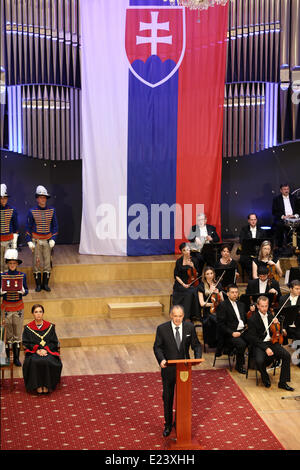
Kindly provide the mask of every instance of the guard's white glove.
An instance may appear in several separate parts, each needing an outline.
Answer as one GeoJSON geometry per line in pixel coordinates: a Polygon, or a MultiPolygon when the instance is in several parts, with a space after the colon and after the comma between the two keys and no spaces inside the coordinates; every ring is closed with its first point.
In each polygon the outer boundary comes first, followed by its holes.
{"type": "Polygon", "coordinates": [[[1,287],[0,294],[1,296],[5,295],[7,292],[8,291],[3,291],[1,287]]]}
{"type": "Polygon", "coordinates": [[[23,286],[22,285],[22,290],[18,291],[19,294],[24,294],[25,292],[25,290],[23,286]]]}
{"type": "Polygon", "coordinates": [[[29,241],[28,244],[28,246],[32,252],[35,248],[35,244],[31,241],[29,241]]]}
{"type": "Polygon", "coordinates": [[[17,242],[19,235],[18,233],[14,233],[13,236],[12,247],[13,249],[17,249],[17,242]]]}
{"type": "Polygon", "coordinates": [[[51,249],[55,246],[55,242],[52,238],[49,242],[49,245],[51,249]]]}

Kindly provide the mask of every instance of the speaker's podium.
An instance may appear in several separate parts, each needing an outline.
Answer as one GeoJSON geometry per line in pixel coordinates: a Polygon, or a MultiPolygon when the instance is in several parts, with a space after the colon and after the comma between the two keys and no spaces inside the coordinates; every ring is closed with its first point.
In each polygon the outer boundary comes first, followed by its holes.
{"type": "Polygon", "coordinates": [[[171,450],[203,449],[195,438],[192,438],[192,431],[191,427],[192,423],[192,366],[200,363],[204,361],[204,359],[183,359],[179,360],[168,360],[167,365],[176,365],[176,440],[170,440],[168,447],[171,450]]]}

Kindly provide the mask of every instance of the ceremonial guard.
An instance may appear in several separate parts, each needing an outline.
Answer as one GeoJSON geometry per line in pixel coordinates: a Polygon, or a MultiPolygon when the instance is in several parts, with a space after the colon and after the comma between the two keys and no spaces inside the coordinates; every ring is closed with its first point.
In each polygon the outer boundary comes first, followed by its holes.
{"type": "Polygon", "coordinates": [[[55,244],[58,233],[58,225],[55,208],[47,206],[47,200],[51,197],[47,190],[44,186],[39,185],[36,189],[36,195],[37,204],[34,208],[30,209],[27,216],[26,239],[27,243],[33,254],[33,272],[36,284],[36,292],[40,292],[42,288],[47,291],[52,291],[48,285],[51,272],[51,251],[55,244]]]}
{"type": "Polygon", "coordinates": [[[7,338],[6,353],[9,358],[9,348],[12,347],[13,351],[14,364],[17,366],[21,366],[19,359],[20,349],[20,345],[22,338],[24,310],[23,296],[27,296],[28,292],[26,277],[27,275],[17,270],[17,266],[23,262],[18,257],[18,251],[15,249],[8,249],[5,254],[5,261],[8,266],[8,271],[1,273],[1,297],[2,295],[1,311],[5,318],[5,322],[7,333],[7,338]]]}
{"type": "Polygon", "coordinates": [[[5,184],[1,184],[1,242],[1,272],[3,272],[5,268],[5,262],[4,257],[5,253],[8,248],[17,248],[18,232],[18,218],[17,211],[8,204],[8,198],[7,187],[5,184]]]}

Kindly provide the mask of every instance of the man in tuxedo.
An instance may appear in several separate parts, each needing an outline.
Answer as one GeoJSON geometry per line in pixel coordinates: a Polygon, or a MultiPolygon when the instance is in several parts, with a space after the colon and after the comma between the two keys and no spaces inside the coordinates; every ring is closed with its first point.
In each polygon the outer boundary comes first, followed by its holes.
{"type": "MultiPolygon", "coordinates": [[[[298,306],[300,312],[300,280],[293,280],[289,285],[290,293],[284,296],[280,299],[279,308],[281,308],[285,303],[285,307],[298,306]]],[[[284,326],[287,331],[289,338],[297,340],[300,340],[300,314],[299,312],[293,325],[289,325],[284,322],[284,326]]]]}
{"type": "Polygon", "coordinates": [[[281,292],[279,282],[274,279],[268,279],[269,269],[265,266],[258,266],[258,278],[253,280],[249,280],[246,291],[246,295],[258,294],[258,293],[262,294],[266,293],[275,294],[279,297],[276,298],[279,300],[281,296],[281,292]]]}
{"type": "MultiPolygon", "coordinates": [[[[256,213],[250,213],[248,216],[248,224],[241,229],[239,236],[239,241],[242,246],[244,240],[257,239],[261,240],[266,238],[265,232],[262,228],[258,226],[258,221],[256,213]]],[[[240,262],[241,266],[245,269],[248,275],[249,279],[252,279],[252,258],[248,254],[244,254],[242,251],[240,257],[240,262]]]]}
{"type": "Polygon", "coordinates": [[[247,320],[246,315],[245,306],[242,302],[238,301],[239,294],[238,287],[232,284],[227,287],[227,299],[220,303],[217,309],[217,322],[220,333],[224,335],[224,341],[228,346],[236,349],[236,369],[239,373],[243,374],[247,373],[243,366],[244,366],[244,357],[245,351],[249,342],[246,327],[247,320]]]}
{"type": "Polygon", "coordinates": [[[271,364],[274,359],[282,360],[281,366],[280,377],[278,387],[290,391],[295,390],[286,383],[290,381],[290,354],[279,342],[273,343],[272,340],[272,333],[270,330],[270,326],[271,322],[278,323],[278,319],[273,317],[273,315],[268,311],[269,305],[269,299],[263,295],[258,298],[257,304],[258,311],[254,312],[248,322],[249,339],[254,349],[254,354],[258,370],[260,371],[263,384],[268,388],[271,386],[270,379],[266,370],[266,367],[271,364]]]}
{"type": "Polygon", "coordinates": [[[258,222],[257,215],[254,213],[250,213],[248,216],[248,224],[242,228],[239,235],[239,240],[241,244],[243,240],[248,239],[256,238],[257,239],[263,239],[266,237],[265,232],[262,228],[258,226],[258,222]]]}
{"type": "Polygon", "coordinates": [[[214,265],[215,260],[206,255],[203,253],[201,253],[205,244],[216,243],[220,241],[219,235],[217,234],[215,226],[207,224],[207,216],[203,213],[197,214],[197,224],[192,226],[189,234],[188,239],[192,245],[191,251],[192,249],[191,255],[196,258],[202,271],[205,262],[210,265],[214,265]],[[193,252],[193,246],[196,249],[193,252]]]}
{"type": "Polygon", "coordinates": [[[174,390],[176,382],[176,365],[167,365],[167,360],[185,359],[189,359],[189,348],[192,347],[196,359],[201,358],[202,354],[202,348],[197,336],[194,325],[190,322],[183,321],[184,317],[184,313],[183,308],[179,305],[174,305],[170,312],[170,321],[159,325],[156,332],[156,336],[153,348],[155,356],[161,369],[161,373],[163,386],[163,397],[165,424],[163,434],[165,438],[171,433],[173,422],[173,410],[174,390]]]}
{"type": "Polygon", "coordinates": [[[274,197],[272,205],[272,214],[274,218],[273,226],[275,242],[279,248],[282,248],[284,243],[284,236],[287,231],[289,231],[289,227],[285,225],[285,219],[293,217],[294,218],[299,218],[299,214],[295,212],[297,203],[296,197],[290,194],[290,188],[287,182],[280,185],[280,194],[274,197]]]}

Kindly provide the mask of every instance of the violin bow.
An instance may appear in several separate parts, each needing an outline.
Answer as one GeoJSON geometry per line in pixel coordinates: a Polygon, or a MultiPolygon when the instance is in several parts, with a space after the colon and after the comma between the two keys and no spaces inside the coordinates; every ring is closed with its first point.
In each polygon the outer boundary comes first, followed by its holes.
{"type": "MultiPolygon", "coordinates": [[[[224,269],[223,273],[221,275],[217,280],[215,284],[217,286],[222,279],[225,273],[226,269],[224,269]]],[[[205,302],[203,306],[203,309],[209,301],[213,292],[211,292],[208,298],[205,302]]]]}
{"type": "Polygon", "coordinates": [[[267,333],[268,330],[273,323],[274,321],[277,317],[288,301],[289,299],[289,295],[286,300],[277,313],[273,318],[269,325],[268,326],[265,331],[267,333]]]}
{"type": "Polygon", "coordinates": [[[192,281],[189,285],[190,286],[195,282],[203,277],[202,276],[202,275],[198,277],[192,281]]]}

